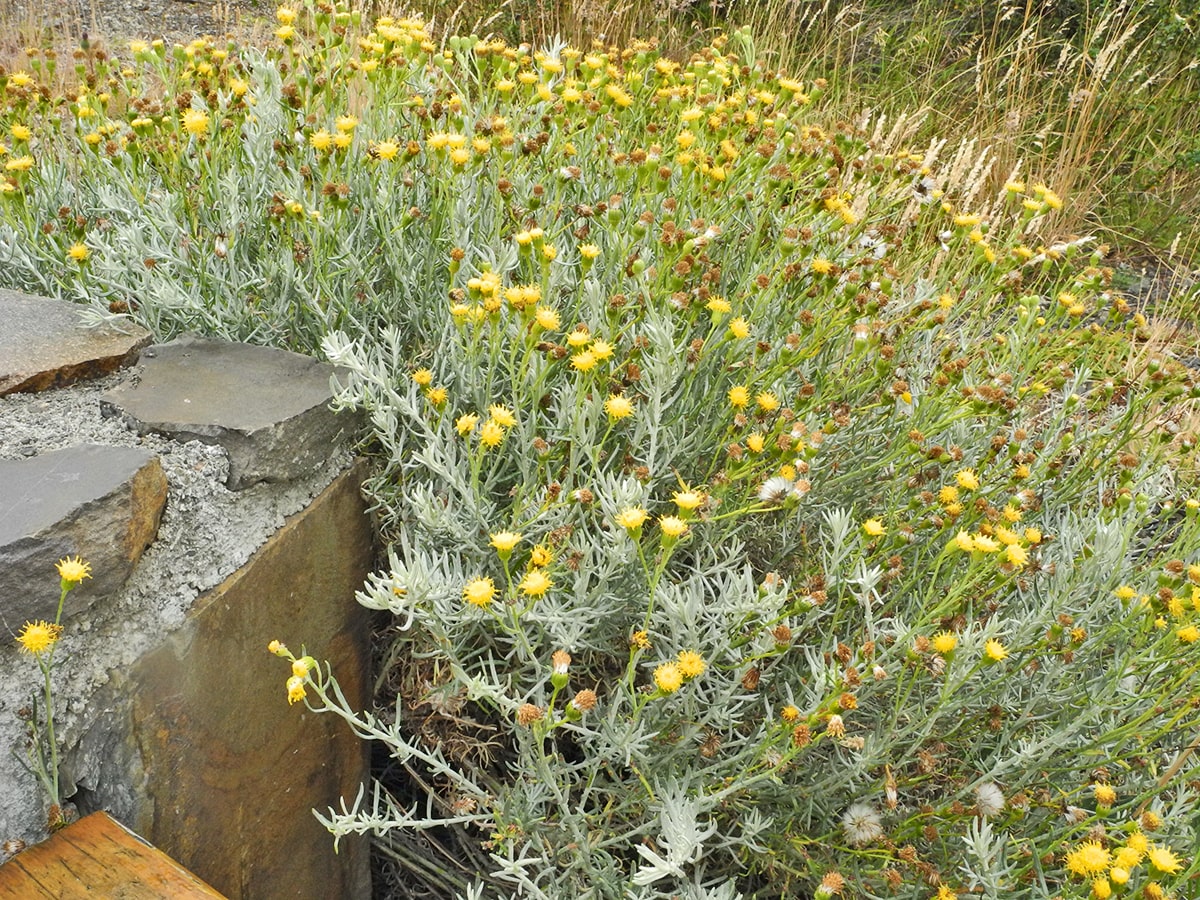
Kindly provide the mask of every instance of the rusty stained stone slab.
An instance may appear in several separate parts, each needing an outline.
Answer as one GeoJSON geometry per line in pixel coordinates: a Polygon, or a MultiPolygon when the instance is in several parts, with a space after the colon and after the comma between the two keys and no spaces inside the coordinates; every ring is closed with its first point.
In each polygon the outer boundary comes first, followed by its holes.
{"type": "Polygon", "coordinates": [[[361,420],[353,413],[336,414],[329,405],[332,398],[330,380],[336,367],[296,353],[264,347],[187,336],[147,348],[141,356],[138,383],[121,385],[100,399],[103,415],[121,415],[141,433],[155,431],[185,442],[193,439],[224,447],[230,459],[227,486],[237,491],[262,481],[285,482],[316,469],[340,446],[346,446],[356,436],[361,420]]]}
{"type": "Polygon", "coordinates": [[[66,556],[81,556],[92,565],[92,576],[69,594],[63,612],[64,621],[100,598],[116,593],[124,584],[142,554],[156,536],[167,496],[167,481],[157,454],[141,448],[80,445],[21,460],[0,460],[0,613],[5,621],[15,624],[34,619],[54,620],[60,591],[55,563],[66,556]]]}
{"type": "Polygon", "coordinates": [[[66,301],[36,296],[0,289],[0,396],[20,391],[35,392],[61,387],[77,381],[99,377],[136,360],[139,350],[151,342],[151,333],[132,323],[126,323],[120,329],[110,324],[89,329],[80,323],[80,306],[66,301]]]}
{"type": "MultiPolygon", "coordinates": [[[[330,661],[348,700],[359,710],[369,703],[369,614],[354,598],[374,563],[373,531],[359,490],[367,468],[361,462],[337,478],[308,508],[292,517],[241,569],[198,601],[184,626],[132,668],[124,693],[133,698],[133,740],[140,753],[144,781],[136,787],[143,804],[130,823],[157,846],[230,898],[369,898],[369,843],[365,837],[344,838],[336,855],[331,835],[314,818],[311,809],[340,808],[340,798],[352,799],[369,777],[367,746],[336,716],[311,714],[302,704],[288,706],[285,687],[290,667],[265,649],[272,638],[330,661]]],[[[96,791],[98,804],[118,785],[96,791]]]]}

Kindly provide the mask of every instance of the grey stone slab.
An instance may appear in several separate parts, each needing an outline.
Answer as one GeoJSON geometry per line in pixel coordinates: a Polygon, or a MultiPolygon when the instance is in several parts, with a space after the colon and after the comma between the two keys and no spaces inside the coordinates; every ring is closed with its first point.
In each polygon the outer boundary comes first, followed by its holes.
{"type": "Polygon", "coordinates": [[[111,325],[86,327],[80,322],[80,306],[65,301],[0,290],[0,369],[0,395],[21,391],[41,391],[59,387],[81,380],[98,377],[134,361],[139,350],[151,342],[151,334],[136,324],[127,323],[118,328],[111,325]]]}
{"type": "Polygon", "coordinates": [[[167,493],[167,482],[157,455],[141,448],[82,445],[19,460],[0,460],[0,620],[14,631],[23,621],[54,618],[59,597],[59,580],[54,564],[66,556],[80,556],[92,566],[92,576],[70,593],[63,615],[64,620],[101,598],[121,589],[142,553],[156,536],[167,493]]]}
{"type": "Polygon", "coordinates": [[[121,415],[141,433],[152,431],[171,436],[182,442],[194,440],[220,445],[229,453],[230,469],[227,485],[236,491],[262,481],[277,482],[294,479],[317,468],[335,449],[354,439],[361,420],[352,414],[335,414],[329,405],[332,398],[330,380],[336,368],[312,358],[276,349],[185,336],[173,342],[151,346],[141,353],[137,382],[120,386],[100,399],[104,415],[121,415]]]}

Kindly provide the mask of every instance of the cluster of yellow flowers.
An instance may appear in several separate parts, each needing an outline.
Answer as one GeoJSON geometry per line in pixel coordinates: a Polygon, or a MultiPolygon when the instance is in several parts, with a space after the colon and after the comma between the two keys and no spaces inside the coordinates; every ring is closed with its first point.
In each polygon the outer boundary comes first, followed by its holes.
{"type": "Polygon", "coordinates": [[[317,664],[314,658],[310,656],[295,657],[287,647],[278,640],[271,640],[268,645],[268,651],[278,657],[288,659],[291,663],[291,673],[286,682],[286,689],[289,705],[304,701],[306,697],[306,685],[310,683],[313,674],[317,669],[317,664]]]}
{"type": "MultiPolygon", "coordinates": [[[[1140,864],[1148,863],[1149,880],[1141,884],[1141,896],[1150,900],[1163,900],[1165,894],[1157,880],[1163,876],[1177,874],[1183,867],[1183,863],[1170,847],[1150,841],[1144,832],[1135,827],[1125,840],[1123,845],[1114,849],[1099,840],[1084,841],[1065,855],[1064,865],[1071,874],[1091,881],[1092,894],[1099,900],[1107,900],[1113,893],[1128,887],[1140,864]]],[[[1156,822],[1158,817],[1151,812],[1142,816],[1156,822]]]]}
{"type": "Polygon", "coordinates": [[[686,683],[692,681],[704,672],[707,666],[706,662],[700,654],[691,650],[679,651],[676,659],[662,663],[654,669],[653,678],[656,687],[663,695],[675,693],[686,683]]]}

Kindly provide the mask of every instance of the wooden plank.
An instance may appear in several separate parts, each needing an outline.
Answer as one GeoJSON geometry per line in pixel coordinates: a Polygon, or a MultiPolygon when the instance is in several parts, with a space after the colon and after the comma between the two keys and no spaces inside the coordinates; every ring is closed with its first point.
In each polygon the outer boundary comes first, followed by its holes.
{"type": "Polygon", "coordinates": [[[226,900],[223,896],[171,859],[103,812],[96,812],[60,831],[46,841],[24,851],[0,867],[0,900],[36,900],[41,897],[61,900],[100,896],[122,900],[154,900],[168,897],[183,900],[226,900]]]}

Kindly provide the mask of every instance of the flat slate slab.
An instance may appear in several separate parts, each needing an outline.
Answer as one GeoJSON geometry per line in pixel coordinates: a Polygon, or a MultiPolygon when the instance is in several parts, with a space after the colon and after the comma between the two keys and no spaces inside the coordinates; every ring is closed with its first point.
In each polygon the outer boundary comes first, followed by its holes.
{"type": "Polygon", "coordinates": [[[352,414],[336,414],[329,406],[332,396],[330,383],[335,367],[301,355],[277,349],[190,337],[146,348],[140,357],[138,381],[119,387],[100,398],[103,415],[120,415],[141,433],[155,431],[184,442],[195,440],[222,446],[229,454],[230,470],[226,485],[235,491],[262,481],[283,482],[313,471],[330,457],[332,450],[354,438],[360,420],[352,414]]]}
{"type": "Polygon", "coordinates": [[[151,334],[139,326],[127,322],[121,329],[108,325],[89,328],[81,324],[80,307],[73,303],[0,289],[0,368],[0,395],[23,391],[42,391],[63,386],[81,380],[99,377],[136,360],[138,351],[150,343],[151,334]]]}
{"type": "Polygon", "coordinates": [[[157,455],[142,448],[81,445],[20,460],[0,460],[0,616],[13,630],[26,620],[54,620],[60,591],[55,563],[66,556],[80,556],[92,566],[92,575],[68,595],[63,621],[100,598],[116,593],[124,584],[142,553],[156,536],[167,494],[167,481],[157,455]]]}

